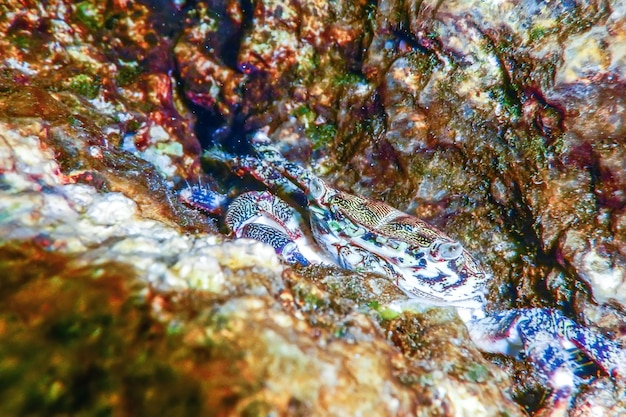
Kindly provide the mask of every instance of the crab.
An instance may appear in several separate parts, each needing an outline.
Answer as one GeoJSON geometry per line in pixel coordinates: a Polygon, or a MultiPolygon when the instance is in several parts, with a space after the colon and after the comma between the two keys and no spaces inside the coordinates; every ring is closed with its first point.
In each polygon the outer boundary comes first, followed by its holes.
{"type": "MultiPolygon", "coordinates": [[[[488,314],[484,311],[486,282],[491,278],[463,245],[432,225],[383,203],[335,189],[306,169],[285,159],[272,145],[266,133],[258,132],[251,140],[256,156],[237,156],[215,149],[209,152],[209,157],[226,164],[240,176],[250,174],[269,188],[304,200],[310,223],[310,233],[300,225],[304,223],[298,212],[270,191],[249,191],[234,199],[226,212],[225,222],[235,237],[255,239],[270,245],[286,263],[306,265],[313,262],[332,263],[349,270],[378,273],[390,278],[413,302],[455,307],[468,328],[472,341],[483,351],[525,357],[533,362],[545,384],[551,389],[550,402],[558,409],[567,408],[580,384],[585,381],[581,354],[601,371],[622,382],[626,380],[626,349],[617,342],[566,317],[561,311],[548,308],[513,309],[488,314]]],[[[222,195],[196,184],[182,191],[181,197],[186,203],[206,211],[215,212],[226,201],[222,195]]]]}

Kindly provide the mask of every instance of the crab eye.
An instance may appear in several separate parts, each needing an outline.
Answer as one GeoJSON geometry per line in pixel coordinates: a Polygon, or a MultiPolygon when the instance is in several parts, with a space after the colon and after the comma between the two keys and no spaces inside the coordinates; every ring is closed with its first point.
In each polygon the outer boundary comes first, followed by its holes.
{"type": "Polygon", "coordinates": [[[431,245],[430,252],[430,256],[435,260],[452,260],[456,259],[462,255],[463,249],[462,245],[457,242],[446,242],[436,241],[431,245]]]}
{"type": "Polygon", "coordinates": [[[323,182],[318,178],[312,178],[309,183],[309,192],[310,196],[314,199],[317,199],[322,198],[326,191],[326,188],[323,182]]]}

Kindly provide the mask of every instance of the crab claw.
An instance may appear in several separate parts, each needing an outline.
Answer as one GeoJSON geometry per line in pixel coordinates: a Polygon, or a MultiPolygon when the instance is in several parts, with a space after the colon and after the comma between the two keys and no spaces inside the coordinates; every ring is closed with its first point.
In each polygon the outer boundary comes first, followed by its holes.
{"type": "Polygon", "coordinates": [[[268,244],[274,248],[275,252],[287,262],[292,264],[297,263],[303,266],[307,266],[310,262],[303,256],[295,242],[289,238],[287,234],[276,228],[268,225],[257,223],[247,223],[237,230],[237,236],[256,240],[268,244]]]}
{"type": "Polygon", "coordinates": [[[308,266],[309,262],[307,258],[301,253],[296,243],[292,241],[283,246],[282,252],[282,256],[285,261],[289,263],[293,264],[297,263],[303,266],[308,266]]]}

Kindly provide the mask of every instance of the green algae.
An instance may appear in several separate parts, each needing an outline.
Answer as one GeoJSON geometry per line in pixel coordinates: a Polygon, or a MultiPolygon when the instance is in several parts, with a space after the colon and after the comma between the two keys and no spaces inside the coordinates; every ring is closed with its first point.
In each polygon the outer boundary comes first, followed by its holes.
{"type": "Polygon", "coordinates": [[[519,95],[519,88],[512,84],[504,84],[502,85],[495,86],[488,90],[489,96],[495,101],[499,103],[507,118],[514,122],[522,116],[522,107],[519,95]]]}
{"type": "Polygon", "coordinates": [[[92,2],[88,1],[83,1],[75,4],[75,16],[77,20],[83,24],[88,28],[92,30],[98,30],[103,28],[104,24],[104,17],[100,13],[96,6],[92,2]]]}
{"type": "MultiPolygon", "coordinates": [[[[293,110],[292,115],[296,117],[305,127],[305,135],[311,140],[313,149],[316,150],[324,149],[333,142],[337,134],[337,128],[335,124],[331,123],[316,123],[316,119],[318,118],[318,114],[309,107],[302,105],[293,110]]],[[[346,82],[350,82],[349,78],[344,80],[346,82]]]]}
{"type": "Polygon", "coordinates": [[[306,131],[307,136],[311,139],[313,146],[313,150],[319,150],[324,148],[331,144],[335,138],[337,134],[337,129],[335,125],[328,123],[324,124],[318,125],[311,125],[306,131]]]}
{"type": "Polygon", "coordinates": [[[116,84],[120,87],[124,87],[134,83],[143,72],[144,70],[141,65],[135,63],[121,62],[117,67],[117,71],[115,75],[116,84]]]}
{"type": "Polygon", "coordinates": [[[478,383],[488,381],[491,376],[491,373],[488,367],[482,364],[477,363],[475,364],[470,364],[467,368],[466,373],[465,371],[464,377],[470,381],[478,383]]]}
{"type": "Polygon", "coordinates": [[[80,74],[69,79],[69,88],[71,91],[88,99],[93,99],[97,97],[101,87],[101,84],[98,76],[92,76],[88,74],[80,74]]]}

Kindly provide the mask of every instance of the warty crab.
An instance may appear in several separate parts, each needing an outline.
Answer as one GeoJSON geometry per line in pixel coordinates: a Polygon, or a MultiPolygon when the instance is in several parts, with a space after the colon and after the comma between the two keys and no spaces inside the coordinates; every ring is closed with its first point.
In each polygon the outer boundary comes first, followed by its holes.
{"type": "MultiPolygon", "coordinates": [[[[227,209],[225,221],[234,236],[254,239],[271,245],[286,262],[307,265],[311,262],[331,262],[349,270],[379,273],[389,278],[414,302],[455,307],[466,324],[473,341],[482,351],[512,355],[522,354],[534,363],[546,385],[551,388],[551,402],[556,409],[567,408],[577,388],[584,380],[581,376],[584,366],[581,355],[602,371],[623,383],[626,377],[626,349],[600,333],[577,323],[558,310],[546,308],[515,309],[486,314],[483,308],[485,285],[490,276],[461,244],[433,226],[383,203],[334,189],[308,170],[287,160],[274,148],[266,135],[259,132],[251,139],[256,156],[237,156],[215,149],[208,152],[208,157],[227,165],[239,176],[249,174],[273,190],[289,194],[298,194],[305,199],[313,243],[307,241],[309,233],[302,230],[300,215],[292,207],[269,191],[250,191],[234,199],[227,209]],[[316,247],[323,250],[321,257],[316,247]]],[[[212,213],[225,201],[224,197],[199,184],[183,190],[180,197],[188,204],[212,213]]]]}

